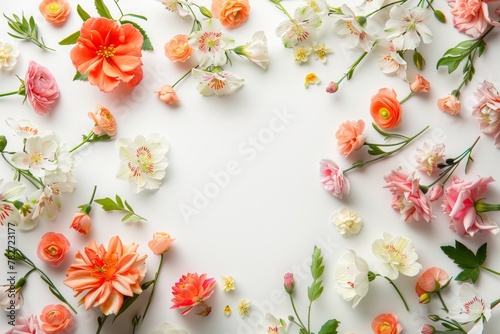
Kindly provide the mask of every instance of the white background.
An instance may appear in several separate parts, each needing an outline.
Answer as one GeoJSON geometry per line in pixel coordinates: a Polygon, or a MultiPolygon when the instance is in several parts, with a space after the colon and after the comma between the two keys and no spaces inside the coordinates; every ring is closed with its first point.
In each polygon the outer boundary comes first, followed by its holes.
{"type": "MultiPolygon", "coordinates": [[[[473,92],[480,82],[487,79],[500,88],[500,76],[496,60],[500,51],[497,31],[490,33],[486,52],[476,63],[476,74],[472,82],[462,90],[462,112],[455,118],[438,110],[436,100],[452,92],[461,80],[460,69],[449,76],[444,68],[436,70],[435,64],[445,50],[468,38],[453,29],[446,3],[435,3],[450,19],[444,25],[433,19],[428,23],[434,33],[434,42],[419,48],[428,64],[421,74],[431,82],[431,93],[414,95],[404,106],[403,122],[394,131],[412,136],[426,126],[431,126],[421,138],[398,155],[348,175],[352,193],[342,200],[336,199],[323,189],[318,179],[318,163],[323,158],[333,159],[344,169],[356,160],[370,158],[362,151],[345,159],[336,152],[335,132],[342,121],[362,119],[367,123],[366,134],[370,142],[381,143],[383,139],[370,127],[369,100],[381,87],[394,88],[401,100],[409,91],[408,85],[397,78],[384,75],[378,69],[375,57],[369,56],[359,67],[351,81],[343,82],[338,93],[331,95],[325,92],[327,82],[339,79],[357,55],[345,49],[340,39],[332,33],[330,19],[325,20],[320,37],[333,51],[326,64],[313,60],[301,65],[294,62],[292,51],[284,47],[273,31],[285,17],[270,1],[251,1],[250,19],[241,27],[227,32],[241,45],[249,41],[254,31],[264,30],[268,39],[270,66],[267,72],[237,56],[226,69],[244,78],[246,84],[233,95],[224,97],[202,97],[196,90],[196,81],[189,76],[175,88],[182,102],[175,108],[162,103],[153,92],[163,84],[174,82],[195,64],[172,64],[163,54],[163,44],[178,33],[189,33],[192,24],[165,10],[159,2],[151,0],[136,2],[123,0],[120,5],[125,12],[147,15],[148,21],[140,23],[150,36],[155,50],[143,53],[144,80],[134,89],[120,88],[107,95],[87,82],[72,81],[75,70],[68,55],[73,46],[59,46],[57,42],[80,28],[81,22],[73,1],[71,17],[63,26],[55,27],[45,22],[38,11],[38,1],[1,2],[0,11],[10,16],[14,13],[34,16],[46,43],[58,52],[46,52],[27,42],[19,43],[20,55],[15,71],[0,71],[0,92],[16,90],[20,84],[14,74],[24,77],[29,60],[35,60],[53,72],[61,91],[61,97],[50,116],[40,117],[19,95],[0,99],[0,118],[30,119],[42,129],[51,130],[72,148],[93,126],[86,114],[100,104],[110,109],[117,119],[119,138],[159,133],[166,137],[170,147],[167,175],[160,190],[133,194],[128,184],[115,178],[119,163],[118,151],[113,142],[93,143],[77,151],[74,172],[78,185],[74,192],[63,197],[63,208],[55,222],[41,222],[35,230],[17,233],[19,247],[48,274],[74,307],[78,301],[62,282],[75,254],[93,240],[106,246],[110,237],[118,234],[124,243],[139,242],[139,253],[148,255],[147,281],[153,277],[159,260],[146,246],[155,231],[166,231],[177,239],[166,255],[158,286],[146,321],[138,328],[137,333],[148,333],[164,320],[194,333],[242,334],[260,332],[256,324],[268,310],[285,320],[292,310],[282,288],[282,274],[291,270],[296,276],[296,302],[302,318],[306,318],[310,255],[315,244],[323,249],[325,268],[323,296],[313,306],[312,329],[315,333],[327,319],[336,318],[342,322],[339,332],[369,333],[372,319],[379,313],[397,313],[406,333],[419,333],[428,306],[419,306],[414,288],[417,277],[400,277],[396,282],[409,303],[412,313],[406,312],[394,290],[382,278],[370,283],[370,291],[355,310],[334,292],[333,270],[339,256],[345,249],[352,249],[368,261],[372,270],[378,261],[371,252],[371,243],[386,231],[413,239],[422,267],[440,266],[453,276],[460,271],[440,250],[440,246],[453,244],[456,238],[474,250],[488,241],[488,267],[500,269],[498,237],[487,235],[461,238],[448,228],[448,219],[442,214],[438,203],[432,204],[436,219],[431,223],[404,223],[390,205],[391,195],[384,185],[383,175],[401,165],[412,168],[415,149],[424,141],[445,143],[447,157],[457,156],[473,143],[480,133],[479,126],[472,116],[473,92]],[[214,309],[207,319],[171,309],[171,286],[186,272],[206,273],[218,281],[217,291],[208,301],[214,309]],[[90,234],[84,237],[68,227],[78,205],[88,202],[94,184],[98,186],[96,198],[112,197],[116,194],[129,201],[137,213],[147,218],[148,222],[128,224],[120,223],[121,213],[105,213],[96,203],[91,213],[94,223],[90,234]],[[72,244],[65,262],[55,270],[36,258],[36,244],[46,231],[62,232],[72,244]],[[198,191],[203,192],[214,175],[236,161],[239,172],[195,214],[187,218],[180,213],[183,206],[193,206],[198,191]],[[330,215],[342,207],[349,207],[361,215],[365,224],[360,234],[348,239],[342,238],[330,223],[330,215]],[[276,112],[293,115],[272,138],[265,137],[276,112]],[[252,303],[250,317],[240,319],[236,304],[244,298],[252,303]],[[221,291],[220,277],[235,276],[236,290],[229,293],[221,291]],[[303,88],[304,76],[313,71],[321,78],[321,84],[303,88]],[[265,141],[254,154],[249,152],[251,138],[260,135],[265,141]],[[228,303],[234,311],[230,317],[224,317],[223,310],[228,303]]],[[[475,161],[466,178],[482,175],[500,179],[499,153],[490,137],[482,135],[473,155],[475,161]]],[[[25,303],[18,315],[39,314],[46,304],[58,302],[36,276],[32,274],[24,290],[25,303]]],[[[111,328],[111,318],[102,333],[131,332],[131,317],[142,312],[149,294],[148,290],[111,328]]],[[[483,272],[476,286],[488,303],[500,297],[499,278],[483,272]]],[[[78,308],[75,333],[94,333],[98,311],[78,308]]],[[[497,333],[500,326],[498,309],[493,314],[483,333],[497,333]]],[[[0,130],[9,140],[9,149],[20,142],[2,120],[0,130]]],[[[500,194],[496,181],[485,195],[489,202],[500,202],[500,194]]],[[[91,1],[81,0],[79,4],[92,15],[97,15],[91,1]]],[[[13,175],[5,163],[0,163],[1,178],[10,179],[13,175]]],[[[3,18],[0,23],[0,38],[5,41],[7,24],[3,18]]],[[[299,2],[288,1],[283,4],[293,13],[299,2]]],[[[410,63],[407,77],[412,80],[415,69],[410,63]]],[[[23,275],[28,268],[18,263],[18,274],[23,275]]],[[[464,178],[464,168],[460,166],[456,174],[464,178]]],[[[115,16],[113,1],[106,1],[115,16]]],[[[431,180],[422,174],[422,184],[431,180]]],[[[500,217],[497,213],[490,213],[494,220],[500,217]]],[[[1,330],[7,324],[0,318],[1,330]]]]}

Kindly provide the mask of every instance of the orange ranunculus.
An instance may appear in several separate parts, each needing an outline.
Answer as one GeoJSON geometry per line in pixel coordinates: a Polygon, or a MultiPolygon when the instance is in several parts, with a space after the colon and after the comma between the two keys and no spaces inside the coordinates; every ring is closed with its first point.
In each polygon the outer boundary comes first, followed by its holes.
{"type": "Polygon", "coordinates": [[[180,34],[175,36],[169,41],[165,44],[164,49],[166,57],[173,62],[184,62],[188,60],[191,56],[193,54],[194,50],[188,42],[188,35],[180,34]]]}
{"type": "Polygon", "coordinates": [[[133,243],[125,246],[117,235],[110,239],[107,251],[103,245],[98,246],[93,240],[83,251],[79,251],[75,257],[75,261],[69,268],[66,274],[67,278],[63,283],[75,291],[75,297],[86,291],[85,296],[80,300],[80,304],[84,304],[87,311],[91,306],[95,307],[100,306],[102,312],[106,315],[118,313],[123,303],[124,296],[131,296],[142,293],[140,284],[144,277],[146,270],[146,264],[145,260],[148,255],[140,255],[136,252],[139,245],[133,243]]]}
{"type": "Polygon", "coordinates": [[[452,95],[448,95],[447,97],[441,98],[438,99],[438,108],[442,111],[454,116],[458,114],[461,108],[461,104],[459,100],[456,96],[452,95]]]}
{"type": "Polygon", "coordinates": [[[111,92],[122,82],[126,82],[130,88],[140,83],[143,77],[142,63],[141,59],[142,53],[143,36],[135,27],[130,24],[120,24],[110,19],[100,17],[98,18],[90,18],[83,23],[76,46],[71,51],[70,56],[73,63],[79,73],[84,74],[88,74],[88,79],[91,84],[97,86],[102,92],[111,92]]]}
{"type": "Polygon", "coordinates": [[[45,0],[40,3],[39,8],[40,12],[47,22],[57,24],[62,23],[66,21],[70,13],[70,6],[68,0],[45,0]]]}
{"type": "Polygon", "coordinates": [[[153,239],[148,242],[148,245],[155,255],[160,255],[168,251],[170,248],[172,244],[175,239],[170,237],[171,236],[167,233],[163,232],[157,232],[153,234],[153,239]]]}
{"type": "Polygon", "coordinates": [[[226,27],[231,28],[235,28],[245,23],[248,18],[249,14],[250,8],[248,0],[212,0],[211,12],[214,18],[218,18],[221,24],[226,27]]]}
{"type": "Polygon", "coordinates": [[[398,323],[398,319],[396,315],[388,313],[390,314],[381,314],[374,318],[371,325],[372,330],[376,334],[399,334],[403,329],[402,325],[398,323]]]}
{"type": "Polygon", "coordinates": [[[91,227],[92,223],[92,221],[88,214],[80,212],[76,212],[74,216],[71,223],[70,228],[72,228],[76,230],[76,231],[85,235],[87,235],[91,227]]]}
{"type": "Polygon", "coordinates": [[[180,102],[180,100],[177,95],[174,89],[171,85],[162,85],[160,89],[154,92],[159,96],[159,97],[162,101],[170,105],[176,104],[180,102]]]}
{"type": "Polygon", "coordinates": [[[419,303],[426,303],[430,301],[430,294],[438,291],[442,289],[448,282],[450,278],[446,271],[440,268],[436,267],[431,267],[423,272],[418,279],[416,285],[415,290],[419,298],[419,303]]]}
{"type": "Polygon", "coordinates": [[[52,334],[59,333],[71,327],[73,322],[73,318],[69,311],[68,311],[66,307],[60,304],[54,305],[48,305],[44,307],[40,316],[40,319],[42,323],[41,327],[44,332],[48,334],[52,334]]]}
{"type": "Polygon", "coordinates": [[[338,141],[337,146],[338,152],[346,157],[351,153],[356,150],[362,147],[366,139],[363,133],[365,126],[364,120],[359,120],[357,121],[348,121],[341,124],[338,129],[336,133],[336,137],[338,141]]]}
{"type": "Polygon", "coordinates": [[[63,234],[52,232],[46,232],[42,237],[40,241],[38,246],[37,253],[39,259],[45,262],[54,267],[60,265],[64,261],[67,251],[69,250],[70,244],[67,238],[63,234]]]}
{"type": "Polygon", "coordinates": [[[430,88],[430,83],[422,76],[418,74],[415,74],[415,80],[410,86],[411,91],[414,92],[429,92],[430,88]]]}
{"type": "Polygon", "coordinates": [[[400,123],[402,115],[401,105],[397,98],[396,92],[393,89],[381,88],[377,94],[372,97],[370,109],[371,115],[377,125],[383,128],[388,129],[396,127],[400,123]]]}
{"type": "Polygon", "coordinates": [[[210,312],[210,307],[204,302],[213,294],[216,282],[213,278],[207,278],[206,274],[199,275],[196,273],[188,273],[187,275],[183,275],[179,280],[172,288],[172,292],[174,297],[172,300],[173,304],[172,309],[184,309],[182,315],[189,313],[195,306],[199,305],[204,306],[204,312],[201,314],[207,316],[210,312]]]}
{"type": "Polygon", "coordinates": [[[106,108],[101,106],[102,105],[97,105],[96,109],[92,112],[89,112],[88,115],[95,123],[95,128],[94,126],[93,132],[97,135],[102,135],[106,134],[112,137],[116,132],[116,122],[113,116],[110,111],[106,108]]]}

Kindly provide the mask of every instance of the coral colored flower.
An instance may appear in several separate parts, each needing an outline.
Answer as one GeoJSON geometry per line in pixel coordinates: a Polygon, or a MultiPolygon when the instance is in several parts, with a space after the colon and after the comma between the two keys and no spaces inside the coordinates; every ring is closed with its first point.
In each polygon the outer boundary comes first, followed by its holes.
{"type": "Polygon", "coordinates": [[[477,38],[487,29],[488,25],[492,23],[489,17],[489,13],[487,1],[475,0],[448,0],[448,5],[451,7],[451,11],[453,24],[459,31],[475,38],[477,38]]]}
{"type": "Polygon", "coordinates": [[[180,101],[174,89],[171,85],[162,85],[160,89],[154,92],[159,96],[159,97],[162,101],[170,105],[173,105],[179,103],[180,101]]]}
{"type": "Polygon", "coordinates": [[[248,0],[212,0],[211,12],[214,18],[218,18],[221,23],[224,27],[231,28],[235,28],[240,26],[246,22],[249,16],[250,6],[248,0]]]}
{"type": "Polygon", "coordinates": [[[374,318],[371,325],[372,331],[376,334],[399,334],[403,329],[403,325],[399,324],[397,316],[389,313],[390,314],[381,314],[374,318]]]}
{"type": "Polygon", "coordinates": [[[197,69],[193,69],[191,73],[193,77],[198,81],[197,89],[200,94],[204,96],[209,96],[215,94],[220,96],[232,94],[242,86],[245,80],[230,72],[226,71],[221,71],[214,73],[197,69]]]}
{"type": "Polygon", "coordinates": [[[66,0],[44,0],[40,3],[39,8],[40,12],[47,22],[51,23],[58,24],[62,23],[66,21],[70,13],[70,3],[66,0]]]}
{"type": "Polygon", "coordinates": [[[176,326],[167,322],[163,322],[154,330],[149,334],[188,334],[187,330],[177,328],[176,326]]]}
{"type": "Polygon", "coordinates": [[[206,305],[205,301],[213,294],[216,282],[213,278],[207,278],[207,274],[198,275],[197,273],[188,273],[182,276],[176,284],[172,287],[172,291],[174,298],[171,300],[173,303],[172,309],[183,309],[182,315],[189,313],[194,307],[203,303],[205,307],[205,311],[202,315],[207,316],[210,312],[210,308],[206,305]]]}
{"type": "Polygon", "coordinates": [[[335,162],[330,160],[324,159],[320,161],[320,180],[326,190],[336,197],[342,199],[344,194],[349,194],[350,189],[350,185],[348,179],[344,175],[342,171],[335,162]]]}
{"type": "Polygon", "coordinates": [[[410,223],[424,219],[427,223],[436,218],[432,215],[432,211],[429,203],[423,192],[420,188],[419,179],[414,177],[414,172],[409,173],[404,171],[401,167],[396,170],[392,170],[391,173],[385,175],[384,178],[387,183],[383,188],[389,188],[393,196],[392,199],[392,205],[393,209],[398,210],[401,214],[402,219],[406,222],[410,223]]]}
{"type": "Polygon", "coordinates": [[[162,255],[162,254],[167,252],[170,248],[175,239],[170,237],[171,236],[167,233],[163,232],[155,232],[153,236],[153,239],[148,242],[148,246],[152,251],[155,255],[162,255]]]}
{"type": "Polygon", "coordinates": [[[365,124],[363,120],[356,121],[347,121],[341,124],[338,129],[336,133],[337,143],[337,148],[338,152],[346,157],[353,152],[358,149],[362,147],[366,139],[366,137],[362,134],[365,128],[365,124]]]}
{"type": "Polygon", "coordinates": [[[229,50],[234,42],[234,40],[228,37],[222,32],[222,28],[216,20],[212,19],[209,19],[202,22],[201,29],[190,34],[189,39],[189,43],[193,48],[201,69],[205,69],[212,65],[215,66],[224,66],[228,60],[226,52],[229,50]]]}
{"type": "Polygon", "coordinates": [[[438,108],[442,111],[454,116],[455,115],[457,115],[460,110],[461,106],[461,104],[459,100],[456,96],[452,95],[448,95],[447,97],[441,98],[438,99],[438,108]]]}
{"type": "Polygon", "coordinates": [[[16,317],[15,321],[15,325],[11,327],[5,332],[2,334],[45,334],[41,329],[40,324],[37,317],[33,315],[26,317],[16,317]]]}
{"type": "Polygon", "coordinates": [[[126,83],[130,87],[138,85],[141,81],[143,77],[142,63],[141,58],[142,54],[143,36],[132,24],[120,24],[110,19],[100,17],[87,19],[83,24],[80,31],[80,36],[75,47],[71,50],[70,55],[73,64],[79,73],[84,74],[88,74],[88,79],[91,84],[97,86],[102,92],[111,92],[122,82],[126,83]]]}
{"type": "Polygon", "coordinates": [[[164,47],[165,55],[170,61],[175,62],[184,62],[188,60],[194,52],[193,48],[189,45],[188,36],[183,34],[180,34],[175,36],[170,40],[166,43],[164,47]]]}
{"type": "Polygon", "coordinates": [[[491,82],[483,81],[477,88],[474,94],[478,101],[473,107],[473,111],[472,114],[480,124],[480,128],[482,132],[494,138],[496,147],[500,147],[500,95],[495,87],[491,82]]]}
{"type": "Polygon", "coordinates": [[[319,84],[320,82],[320,80],[318,76],[314,73],[310,73],[306,75],[305,80],[304,86],[307,88],[310,84],[319,84]]]}
{"type": "Polygon", "coordinates": [[[222,290],[226,291],[227,292],[235,289],[235,285],[234,278],[231,276],[226,276],[228,277],[223,276],[221,277],[222,281],[222,290]]]}
{"type": "Polygon", "coordinates": [[[42,236],[40,241],[38,245],[37,254],[40,260],[45,262],[54,267],[60,265],[64,261],[67,251],[69,250],[70,244],[67,238],[63,234],[52,232],[47,232],[42,236]]]}
{"type": "MultiPolygon", "coordinates": [[[[431,294],[439,291],[449,282],[450,278],[446,271],[440,268],[436,267],[431,267],[424,271],[419,277],[416,284],[415,290],[419,298],[426,294],[431,294]]],[[[423,302],[420,300],[421,304],[423,302]]]]}
{"type": "Polygon", "coordinates": [[[390,129],[396,127],[400,123],[402,115],[402,111],[400,103],[397,99],[397,95],[394,90],[390,90],[386,88],[381,88],[377,94],[373,96],[371,100],[370,111],[372,117],[377,125],[385,129],[390,129]]]}
{"type": "Polygon", "coordinates": [[[95,127],[93,128],[93,132],[97,135],[106,135],[112,136],[116,134],[116,122],[114,117],[110,111],[106,108],[101,106],[102,105],[97,105],[96,109],[92,112],[89,112],[88,115],[95,123],[95,127]]]}
{"type": "Polygon", "coordinates": [[[70,313],[66,307],[60,304],[54,305],[48,305],[43,308],[40,316],[40,320],[42,323],[41,328],[45,333],[50,334],[60,333],[61,331],[68,330],[71,328],[73,321],[73,317],[70,313]]]}
{"type": "Polygon", "coordinates": [[[102,312],[106,315],[117,314],[123,304],[124,296],[128,296],[132,297],[135,294],[140,294],[142,290],[140,285],[146,272],[146,264],[145,260],[148,255],[140,255],[136,252],[139,245],[133,243],[125,246],[117,235],[110,239],[107,251],[104,245],[97,246],[96,242],[92,241],[84,250],[77,253],[74,262],[67,271],[64,284],[71,288],[75,293],[75,297],[85,292],[85,294],[78,303],[84,304],[86,310],[93,306],[94,307],[100,306],[102,312]]]}
{"type": "Polygon", "coordinates": [[[420,171],[425,172],[430,176],[437,168],[437,164],[444,162],[444,153],[445,145],[441,143],[432,146],[428,143],[424,142],[421,147],[416,150],[416,160],[417,164],[416,168],[420,171]]]}
{"type": "Polygon", "coordinates": [[[19,56],[19,52],[18,48],[14,43],[8,42],[4,42],[0,41],[0,69],[12,70],[16,65],[17,63],[17,57],[19,56]]]}
{"type": "Polygon", "coordinates": [[[70,228],[72,228],[78,232],[87,235],[90,230],[92,224],[92,220],[88,214],[80,212],[76,212],[74,216],[70,225],[70,228]]]}
{"type": "Polygon", "coordinates": [[[331,220],[334,225],[342,236],[347,237],[351,236],[353,234],[358,234],[362,227],[363,223],[358,213],[354,211],[347,208],[343,208],[331,215],[331,220]]]}
{"type": "Polygon", "coordinates": [[[284,275],[284,287],[287,293],[292,294],[294,290],[294,278],[293,273],[292,273],[289,272],[284,275]]]}
{"type": "Polygon", "coordinates": [[[430,83],[422,76],[418,74],[415,74],[415,79],[413,83],[411,83],[410,87],[411,91],[415,92],[429,92],[430,88],[430,83]]]}
{"type": "Polygon", "coordinates": [[[336,281],[335,290],[345,301],[353,301],[352,306],[353,310],[358,305],[361,300],[368,293],[369,287],[369,277],[368,279],[369,268],[367,262],[363,259],[356,255],[355,251],[350,250],[346,250],[340,257],[335,268],[335,283],[336,281]]]}
{"type": "Polygon", "coordinates": [[[398,236],[393,236],[388,233],[383,233],[383,239],[376,239],[372,245],[372,250],[373,254],[384,262],[376,266],[376,270],[380,275],[385,276],[393,280],[399,276],[399,273],[411,277],[417,275],[422,268],[421,264],[417,262],[418,256],[416,252],[412,241],[406,237],[398,236]]]}
{"type": "Polygon", "coordinates": [[[452,182],[449,186],[445,188],[445,197],[442,204],[443,212],[449,215],[450,219],[450,227],[460,235],[467,235],[474,236],[477,232],[486,231],[495,235],[499,233],[499,227],[483,212],[476,211],[476,203],[480,200],[487,189],[488,184],[494,181],[492,177],[478,177],[473,181],[462,180],[457,177],[453,177],[452,182]]]}
{"type": "Polygon", "coordinates": [[[57,84],[54,78],[47,68],[44,67],[33,61],[30,61],[25,76],[24,82],[26,94],[28,100],[35,111],[37,113],[42,116],[46,116],[50,112],[58,98],[60,92],[57,84]]]}

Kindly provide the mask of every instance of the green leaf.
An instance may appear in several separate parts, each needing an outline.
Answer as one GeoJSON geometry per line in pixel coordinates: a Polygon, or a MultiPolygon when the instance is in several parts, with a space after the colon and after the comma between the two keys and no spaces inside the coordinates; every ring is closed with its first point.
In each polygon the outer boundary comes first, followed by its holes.
{"type": "Polygon", "coordinates": [[[115,316],[113,320],[113,323],[116,319],[116,318],[126,311],[140,295],[141,294],[135,294],[131,297],[132,296],[125,296],[123,303],[119,311],[115,316]]]}
{"type": "Polygon", "coordinates": [[[125,201],[125,206],[132,212],[134,212],[131,206],[129,205],[127,201],[125,201]]]}
{"type": "Polygon", "coordinates": [[[478,249],[476,253],[476,258],[479,265],[483,265],[486,259],[487,255],[487,243],[483,243],[478,249]]]}
{"type": "Polygon", "coordinates": [[[100,16],[105,18],[112,19],[113,19],[110,12],[108,8],[104,3],[103,0],[95,0],[94,3],[97,11],[100,16]]]}
{"type": "Polygon", "coordinates": [[[77,7],[77,12],[81,19],[84,21],[85,21],[92,17],[78,4],[77,7]]]}
{"type": "Polygon", "coordinates": [[[323,281],[321,280],[317,281],[314,281],[308,289],[308,298],[310,302],[312,302],[318,299],[321,295],[323,291],[323,287],[322,285],[323,281]]]}
{"type": "Polygon", "coordinates": [[[143,37],[143,41],[142,50],[146,51],[150,51],[154,50],[152,43],[144,29],[141,27],[136,23],[132,21],[126,20],[121,20],[120,22],[123,24],[127,24],[127,23],[132,25],[141,33],[143,37]]]}
{"type": "Polygon", "coordinates": [[[474,253],[464,245],[458,241],[455,241],[455,247],[451,246],[441,246],[442,251],[460,267],[463,268],[474,268],[478,266],[478,262],[476,257],[474,253]]]}
{"type": "Polygon", "coordinates": [[[77,31],[62,40],[57,44],[61,45],[71,45],[76,43],[80,35],[80,31],[77,31]]]}
{"type": "Polygon", "coordinates": [[[132,213],[130,213],[123,217],[121,221],[124,222],[132,222],[147,221],[147,220],[140,216],[132,213]]]}
{"type": "Polygon", "coordinates": [[[123,209],[124,209],[123,202],[119,195],[116,195],[115,200],[116,198],[116,203],[123,209]]]}
{"type": "Polygon", "coordinates": [[[315,246],[313,251],[312,258],[312,262],[310,267],[312,276],[314,280],[319,279],[323,273],[324,271],[324,267],[322,264],[323,258],[321,255],[321,249],[315,246]]]}
{"type": "Polygon", "coordinates": [[[119,211],[123,210],[123,206],[121,206],[114,202],[111,198],[108,197],[100,199],[96,199],[93,201],[101,205],[103,210],[108,211],[121,210],[119,211]]]}
{"type": "Polygon", "coordinates": [[[466,281],[470,279],[471,279],[471,273],[473,269],[467,268],[466,268],[455,277],[455,280],[458,281],[466,281]]]}
{"type": "Polygon", "coordinates": [[[140,15],[136,14],[132,14],[131,13],[123,15],[124,17],[127,16],[133,17],[143,20],[147,21],[148,20],[147,17],[140,15]]]}
{"type": "Polygon", "coordinates": [[[477,46],[473,45],[478,41],[475,39],[473,40],[468,40],[460,42],[456,47],[448,49],[443,55],[441,59],[438,60],[436,69],[440,67],[440,66],[444,66],[448,67],[448,73],[452,73],[466,57],[468,57],[475,48],[477,46]]]}
{"type": "Polygon", "coordinates": [[[368,151],[369,154],[372,155],[380,155],[386,153],[386,152],[381,149],[375,144],[367,144],[370,149],[368,151]]]}
{"type": "Polygon", "coordinates": [[[415,48],[415,51],[413,55],[413,60],[415,65],[419,70],[423,70],[423,67],[424,69],[426,63],[425,58],[421,55],[423,54],[419,53],[415,48]]]}
{"type": "Polygon", "coordinates": [[[83,81],[86,81],[88,78],[88,73],[84,74],[82,74],[77,71],[74,77],[73,76],[73,81],[79,80],[83,81]]]}
{"type": "Polygon", "coordinates": [[[333,320],[329,320],[323,325],[318,333],[319,334],[337,334],[337,330],[340,323],[340,322],[335,319],[331,319],[333,320]]]}

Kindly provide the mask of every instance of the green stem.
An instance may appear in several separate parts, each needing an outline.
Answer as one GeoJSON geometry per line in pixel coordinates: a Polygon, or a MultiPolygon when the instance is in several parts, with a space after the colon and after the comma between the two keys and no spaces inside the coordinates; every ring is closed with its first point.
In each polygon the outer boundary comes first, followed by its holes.
{"type": "Polygon", "coordinates": [[[102,318],[100,317],[98,318],[100,318],[103,320],[99,321],[99,325],[97,330],[96,333],[97,334],[99,334],[101,330],[104,325],[104,324],[108,317],[108,315],[103,315],[102,318]]]}
{"type": "Polygon", "coordinates": [[[292,307],[295,315],[296,315],[297,319],[299,322],[301,327],[305,330],[306,330],[306,328],[299,316],[297,311],[296,308],[293,298],[292,294],[289,294],[292,307]]]}
{"type": "Polygon", "coordinates": [[[310,322],[311,317],[311,313],[312,301],[309,303],[308,312],[308,323],[307,332],[310,333],[310,326],[311,320],[310,322]]]}
{"type": "Polygon", "coordinates": [[[400,101],[399,100],[400,104],[402,104],[406,101],[412,96],[416,93],[413,91],[411,91],[407,96],[400,101]]]}
{"type": "MultiPolygon", "coordinates": [[[[342,77],[338,82],[337,80],[337,85],[341,85],[340,84],[346,77],[348,81],[352,76],[356,68],[359,64],[366,56],[368,53],[368,51],[366,51],[359,57],[357,58],[349,68],[348,70],[342,77]]],[[[376,43],[375,41],[372,46],[372,48],[376,43]]]]}
{"type": "Polygon", "coordinates": [[[181,81],[191,73],[193,69],[195,69],[199,67],[199,65],[196,66],[192,69],[191,69],[188,71],[180,78],[171,86],[173,88],[181,81]]]}
{"type": "Polygon", "coordinates": [[[401,0],[391,3],[387,4],[371,12],[366,15],[365,16],[365,17],[369,17],[386,8],[393,5],[406,2],[406,0],[401,0]]]}
{"type": "Polygon", "coordinates": [[[71,153],[78,149],[79,148],[83,145],[91,140],[95,135],[95,134],[92,129],[87,136],[86,136],[84,140],[70,150],[69,149],[69,153],[71,153]]]}
{"type": "Polygon", "coordinates": [[[149,299],[142,317],[142,320],[146,319],[145,318],[153,297],[155,291],[156,285],[159,275],[163,262],[163,254],[160,255],[160,260],[152,285],[153,285],[151,293],[149,299]]]}
{"type": "Polygon", "coordinates": [[[479,266],[479,267],[485,270],[498,276],[500,276],[500,272],[496,271],[482,265],[479,266]]]}
{"type": "Polygon", "coordinates": [[[97,186],[95,185],[93,190],[93,194],[92,192],[91,198],[88,204],[89,205],[91,205],[94,199],[94,197],[96,193],[97,186]]]}
{"type": "Polygon", "coordinates": [[[294,20],[287,10],[285,9],[283,5],[282,5],[280,0],[269,0],[273,3],[291,20],[293,21],[294,20]]]}
{"type": "Polygon", "coordinates": [[[19,91],[17,90],[15,91],[9,92],[1,94],[0,93],[0,97],[8,96],[18,94],[19,91]]]}
{"type": "Polygon", "coordinates": [[[2,152],[1,154],[3,158],[15,171],[21,175],[26,179],[38,189],[44,188],[45,186],[41,180],[33,176],[29,171],[20,169],[16,167],[6,158],[4,154],[6,152],[2,152]]]}
{"type": "Polygon", "coordinates": [[[438,292],[437,290],[436,294],[437,294],[440,301],[446,313],[449,313],[449,310],[444,301],[439,290],[438,292]]]}
{"type": "Polygon", "coordinates": [[[405,299],[400,291],[393,281],[389,278],[385,276],[381,276],[383,277],[392,285],[397,292],[399,296],[403,302],[405,307],[408,312],[410,311],[407,303],[405,299]]]}

